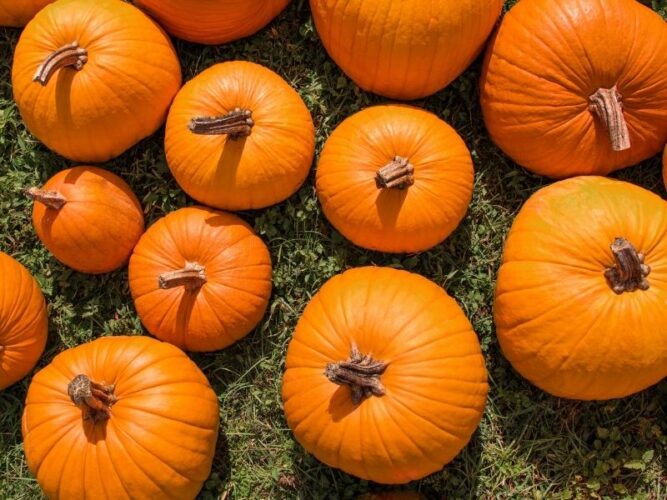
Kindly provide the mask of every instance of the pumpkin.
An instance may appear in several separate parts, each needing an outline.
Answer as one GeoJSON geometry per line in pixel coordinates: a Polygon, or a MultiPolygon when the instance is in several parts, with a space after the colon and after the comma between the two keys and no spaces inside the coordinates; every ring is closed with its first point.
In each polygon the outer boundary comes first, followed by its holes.
{"type": "Polygon", "coordinates": [[[93,274],[110,272],[121,267],[127,262],[134,247],[144,230],[144,220],[141,205],[129,186],[120,177],[100,168],[82,166],[61,171],[50,179],[41,189],[31,188],[25,193],[35,201],[33,212],[33,223],[38,236],[50,252],[62,263],[80,272],[93,274]]]}
{"type": "Polygon", "coordinates": [[[193,42],[213,45],[225,43],[253,35],[269,23],[289,4],[289,0],[189,0],[185,2],[181,0],[134,0],[135,4],[143,9],[157,20],[174,36],[193,42]]]}
{"type": "Polygon", "coordinates": [[[282,78],[265,67],[249,62],[234,61],[216,65],[206,70],[185,85],[175,99],[167,120],[165,143],[167,161],[172,173],[183,190],[197,201],[216,208],[231,210],[241,210],[262,208],[285,200],[297,191],[308,175],[314,154],[314,127],[310,113],[298,94],[282,78]]]}
{"type": "Polygon", "coordinates": [[[389,491],[385,492],[381,492],[367,493],[363,495],[358,496],[356,500],[425,500],[426,497],[416,492],[412,491],[389,491]]]}
{"type": "Polygon", "coordinates": [[[81,162],[102,162],[119,155],[142,139],[153,133],[162,125],[170,103],[181,84],[180,64],[169,39],[144,13],[129,4],[115,0],[60,0],[42,10],[25,28],[16,47],[12,72],[14,97],[28,130],[48,147],[64,157],[81,162]]]}
{"type": "Polygon", "coordinates": [[[637,163],[658,153],[667,141],[667,49],[667,25],[657,13],[633,0],[584,1],[576,0],[520,0],[505,17],[487,54],[481,85],[481,104],[486,125],[494,142],[517,163],[536,173],[554,178],[591,174],[603,175],[637,163]]]}
{"type": "Polygon", "coordinates": [[[499,16],[503,5],[503,0],[442,0],[435,2],[428,0],[310,0],[315,25],[324,46],[331,57],[354,82],[365,90],[395,99],[412,100],[430,95],[442,89],[459,76],[477,57],[499,16]]]}
{"type": "Polygon", "coordinates": [[[47,312],[44,298],[37,282],[21,264],[5,253],[0,251],[0,391],[6,388],[24,377],[32,370],[43,353],[47,339],[48,323],[47,312]]]}
{"type": "Polygon", "coordinates": [[[667,147],[666,145],[663,154],[663,178],[666,188],[667,186],[667,147]]]}
{"type": "Polygon", "coordinates": [[[433,247],[449,236],[464,217],[472,197],[474,176],[472,159],[464,142],[451,127],[434,115],[422,109],[398,105],[384,105],[368,108],[345,120],[328,139],[320,156],[316,178],[317,191],[324,213],[334,227],[355,244],[368,249],[390,252],[419,252],[433,247]]]}
{"type": "Polygon", "coordinates": [[[217,398],[203,373],[183,352],[171,345],[146,337],[119,337],[102,338],[62,352],[46,367],[34,376],[28,391],[22,421],[24,448],[28,465],[48,498],[145,499],[194,499],[210,473],[219,428],[219,411],[217,398]]]}
{"type": "Polygon", "coordinates": [[[34,16],[38,12],[47,5],[54,2],[56,0],[0,0],[0,26],[21,27],[25,26],[34,16]]]}
{"type": "Polygon", "coordinates": [[[629,183],[592,176],[561,181],[539,191],[528,200],[517,217],[508,236],[498,277],[495,301],[495,319],[498,337],[503,353],[521,375],[545,391],[560,397],[584,400],[603,400],[627,396],[655,384],[667,375],[667,203],[655,194],[629,183]]]}
{"type": "Polygon", "coordinates": [[[265,244],[244,221],[234,215],[201,207],[189,207],[172,212],[151,226],[137,244],[129,263],[129,285],[139,317],[150,333],[162,340],[170,342],[188,351],[210,351],[222,349],[247,335],[261,320],[267,308],[272,286],[271,281],[272,270],[270,254],[265,244]]]}
{"type": "Polygon", "coordinates": [[[456,302],[439,286],[419,275],[388,268],[363,267],[349,270],[330,279],[311,300],[300,319],[288,348],[282,390],[286,419],[298,442],[324,463],[364,479],[382,483],[403,483],[421,478],[440,469],[457,455],[467,443],[480,422],[487,395],[487,374],[479,343],[470,323],[456,302]]]}

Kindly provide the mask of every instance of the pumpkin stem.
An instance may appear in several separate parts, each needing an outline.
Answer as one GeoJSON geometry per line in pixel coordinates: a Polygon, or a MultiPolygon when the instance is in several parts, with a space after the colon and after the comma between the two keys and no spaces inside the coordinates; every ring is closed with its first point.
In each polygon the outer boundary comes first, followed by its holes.
{"type": "Polygon", "coordinates": [[[111,415],[110,411],[111,407],[117,400],[113,393],[115,388],[113,385],[100,384],[92,381],[85,375],[77,375],[68,385],[68,394],[73,403],[84,411],[84,419],[89,419],[96,423],[103,420],[107,420],[111,415]]]}
{"type": "Polygon", "coordinates": [[[594,112],[607,128],[612,145],[613,150],[618,152],[630,149],[631,145],[628,127],[623,114],[622,96],[618,91],[615,85],[612,89],[606,89],[600,88],[589,98],[590,104],[589,108],[594,112]]]}
{"type": "Polygon", "coordinates": [[[375,179],[377,188],[381,189],[385,188],[402,190],[414,185],[414,167],[407,158],[396,156],[393,161],[378,171],[375,179]]]}
{"type": "Polygon", "coordinates": [[[250,135],[254,124],[251,111],[247,109],[236,108],[226,115],[217,117],[198,117],[191,120],[188,127],[191,132],[200,135],[228,135],[230,139],[237,140],[246,137],[250,135]]]}
{"type": "Polygon", "coordinates": [[[352,390],[352,400],[355,405],[360,403],[364,399],[373,395],[378,397],[385,395],[385,389],[380,380],[380,375],[382,375],[387,368],[387,364],[381,361],[374,360],[370,354],[366,355],[361,354],[355,344],[352,344],[350,357],[347,361],[327,364],[325,371],[325,376],[332,382],[339,385],[347,385],[352,390]]]}
{"type": "Polygon", "coordinates": [[[68,202],[61,194],[56,191],[44,191],[34,187],[26,190],[25,194],[35,202],[39,202],[51,209],[59,210],[68,202]]]}
{"type": "Polygon", "coordinates": [[[161,274],[158,279],[160,289],[170,289],[180,286],[184,286],[187,291],[195,291],[202,287],[207,281],[204,267],[197,263],[192,263],[188,262],[183,269],[161,274]]]}
{"type": "Polygon", "coordinates": [[[616,238],[611,246],[611,250],[616,261],[616,265],[605,270],[604,274],[607,279],[610,286],[615,293],[620,295],[625,292],[632,292],[636,290],[648,290],[650,285],[647,279],[651,271],[650,267],[644,263],[645,257],[642,253],[638,253],[634,246],[624,238],[616,238]]]}
{"type": "Polygon", "coordinates": [[[58,69],[66,67],[70,67],[80,71],[88,60],[87,50],[78,46],[78,41],[65,45],[50,54],[38,68],[32,80],[45,86],[58,69]]]}

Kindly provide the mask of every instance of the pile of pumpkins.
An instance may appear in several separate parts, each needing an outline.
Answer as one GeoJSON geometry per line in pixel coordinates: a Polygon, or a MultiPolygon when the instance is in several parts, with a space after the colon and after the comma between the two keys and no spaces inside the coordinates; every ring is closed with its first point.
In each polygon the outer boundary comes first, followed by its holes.
{"type": "MultiPolygon", "coordinates": [[[[220,350],[245,336],[260,322],[270,301],[272,268],[270,251],[249,225],[228,211],[265,208],[291,197],[307,179],[315,153],[314,122],[298,93],[278,75],[259,64],[237,61],[214,65],[181,87],[181,66],[167,33],[196,43],[219,44],[254,34],[285,8],[289,0],[213,1],[135,0],[134,5],[117,0],[0,1],[0,24],[25,27],[15,50],[11,80],[17,106],[29,131],[51,150],[82,165],[60,172],[41,187],[26,186],[26,195],[34,200],[33,223],[40,240],[60,262],[82,273],[106,273],[129,263],[129,285],[139,317],[152,337],[105,337],[61,353],[31,379],[22,424],[26,459],[47,497],[60,498],[194,498],[210,473],[219,426],[218,401],[205,376],[183,352],[220,350]],[[201,204],[169,213],[145,231],[141,203],[122,179],[98,166],[155,132],[166,120],[165,151],[170,171],[184,191],[201,204]]],[[[497,27],[487,49],[481,81],[481,106],[490,137],[511,158],[530,171],[561,180],[535,193],[520,211],[507,238],[498,278],[494,311],[500,347],[516,370],[535,385],[556,396],[587,400],[617,399],[647,388],[667,376],[667,202],[645,189],[601,176],[658,154],[667,142],[667,25],[657,14],[633,0],[519,0],[497,27]]],[[[368,267],[349,270],[329,280],[307,305],[288,347],[282,393],[286,419],[297,440],[321,461],[364,479],[393,484],[416,480],[441,469],[465,447],[482,418],[488,389],[485,364],[476,334],[461,308],[441,287],[419,275],[388,268],[368,267]]],[[[378,252],[425,252],[445,240],[464,218],[473,193],[473,162],[467,146],[455,130],[437,116],[415,106],[390,104],[368,107],[343,121],[328,138],[317,163],[316,188],[325,216],[353,244],[378,252]]],[[[498,21],[503,1],[310,0],[315,26],[330,57],[363,89],[396,100],[415,100],[444,88],[474,62],[498,21]]],[[[13,258],[0,253],[0,390],[31,372],[45,348],[48,324],[45,301],[34,278],[13,258]]]]}

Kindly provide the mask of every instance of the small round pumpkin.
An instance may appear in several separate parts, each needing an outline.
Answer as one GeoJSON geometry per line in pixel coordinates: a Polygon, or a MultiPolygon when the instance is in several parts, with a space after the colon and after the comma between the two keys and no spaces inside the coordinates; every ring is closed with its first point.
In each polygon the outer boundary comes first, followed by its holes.
{"type": "Polygon", "coordinates": [[[54,2],[56,0],[0,0],[0,26],[17,27],[24,27],[35,15],[38,12],[47,5],[54,2]]]}
{"type": "Polygon", "coordinates": [[[129,265],[129,285],[139,317],[150,333],[162,340],[170,342],[188,351],[212,351],[222,349],[247,335],[261,320],[267,308],[271,292],[272,265],[269,251],[263,242],[244,221],[234,215],[201,207],[188,207],[170,213],[150,227],[136,246],[129,265]]]}
{"type": "Polygon", "coordinates": [[[314,155],[314,126],[309,111],[296,91],[278,75],[263,66],[248,62],[235,61],[216,65],[206,70],[185,85],[175,99],[167,120],[165,143],[167,161],[172,173],[183,190],[199,202],[217,208],[229,210],[241,210],[262,208],[281,202],[296,192],[308,176],[314,155]]]}
{"type": "Polygon", "coordinates": [[[417,252],[426,250],[440,243],[452,233],[464,217],[472,197],[474,176],[472,159],[466,145],[453,128],[434,115],[422,109],[398,105],[384,105],[368,108],[352,116],[339,125],[327,141],[320,156],[316,178],[317,192],[326,216],[336,229],[355,244],[368,249],[390,252],[417,252]]]}
{"type": "Polygon", "coordinates": [[[439,286],[419,275],[388,268],[365,267],[350,270],[329,280],[311,300],[300,319],[288,348],[282,391],[286,420],[300,444],[322,462],[364,479],[393,484],[416,480],[439,470],[461,451],[477,428],[484,410],[487,392],[487,374],[479,343],[470,323],[457,303],[439,286]]]}
{"type": "Polygon", "coordinates": [[[667,225],[667,203],[658,196],[633,184],[599,177],[580,177],[556,183],[539,191],[528,200],[518,215],[508,236],[498,277],[495,304],[495,317],[498,339],[505,355],[519,373],[535,385],[556,396],[584,400],[603,400],[627,396],[655,384],[667,375],[667,225]]]}
{"type": "Polygon", "coordinates": [[[7,254],[0,252],[0,390],[7,388],[27,375],[36,365],[44,350],[47,338],[48,322],[46,304],[38,283],[22,265],[7,254]]]}
{"type": "Polygon", "coordinates": [[[492,140],[513,160],[533,172],[554,178],[591,174],[603,175],[637,163],[658,153],[667,141],[667,82],[667,25],[659,15],[635,0],[582,1],[578,0],[521,0],[506,15],[487,53],[481,85],[481,101],[484,118],[492,140]]]}
{"type": "Polygon", "coordinates": [[[119,177],[101,168],[81,166],[61,171],[50,179],[41,189],[31,188],[26,191],[27,195],[35,201],[33,212],[33,223],[38,236],[47,249],[62,263],[80,272],[94,274],[110,272],[123,266],[128,260],[144,229],[144,219],[141,205],[129,186],[119,177]]]}
{"type": "Polygon", "coordinates": [[[120,337],[103,338],[62,352],[46,367],[34,376],[28,391],[22,422],[24,448],[28,465],[48,498],[143,499],[194,499],[210,473],[219,427],[218,401],[205,376],[185,354],[174,346],[146,337],[120,337]]]}
{"type": "Polygon", "coordinates": [[[168,36],[143,13],[127,3],[115,0],[61,0],[41,10],[24,30],[17,45],[12,70],[13,92],[21,115],[31,133],[52,150],[72,160],[83,162],[102,162],[117,156],[158,129],[163,123],[169,106],[181,83],[180,64],[168,36]]]}

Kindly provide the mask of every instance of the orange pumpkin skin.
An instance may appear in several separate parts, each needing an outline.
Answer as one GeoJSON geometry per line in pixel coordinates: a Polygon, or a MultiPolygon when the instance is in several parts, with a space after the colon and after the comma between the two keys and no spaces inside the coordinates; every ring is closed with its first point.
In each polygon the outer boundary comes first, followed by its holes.
{"type": "Polygon", "coordinates": [[[114,0],[61,0],[43,9],[24,30],[17,45],[12,70],[13,92],[21,115],[31,133],[56,153],[76,161],[99,163],[117,156],[158,129],[164,121],[170,103],[181,84],[180,64],[168,37],[156,24],[132,5],[114,0]],[[76,42],[79,47],[67,49],[62,58],[50,59],[53,53],[76,42]],[[45,61],[57,61],[52,71],[38,71],[45,61]],[[66,65],[68,57],[74,57],[82,66],[80,70],[66,65]],[[33,80],[38,72],[44,84],[33,80]]]}
{"type": "Polygon", "coordinates": [[[237,341],[254,329],[264,316],[271,293],[272,266],[269,251],[263,242],[244,221],[234,215],[201,207],[189,207],[172,212],[149,228],[136,246],[129,265],[129,284],[138,314],[148,331],[160,339],[174,344],[188,351],[212,351],[221,349],[237,341]]]}
{"type": "Polygon", "coordinates": [[[285,200],[297,191],[308,175],[314,157],[315,133],[311,115],[299,95],[279,76],[265,67],[249,62],[236,61],[216,65],[206,70],[185,85],[175,99],[167,121],[165,143],[167,161],[172,173],[183,190],[199,202],[217,208],[229,210],[242,210],[263,208],[285,200]],[[209,117],[224,117],[237,108],[251,112],[253,124],[248,136],[234,138],[228,134],[208,135],[191,131],[193,120],[209,117]]]}
{"type": "Polygon", "coordinates": [[[169,32],[175,36],[192,42],[215,45],[229,42],[253,35],[269,23],[289,4],[289,0],[189,0],[185,2],[181,0],[134,0],[135,4],[143,9],[158,21],[169,32]]]}
{"type": "Polygon", "coordinates": [[[27,192],[35,201],[33,212],[33,223],[39,239],[59,261],[80,272],[93,274],[110,272],[123,266],[128,260],[144,229],[144,221],[142,207],[130,187],[119,177],[101,168],[81,166],[65,170],[55,175],[40,190],[32,189],[27,192]]]}
{"type": "Polygon", "coordinates": [[[430,95],[442,89],[455,79],[470,65],[480,52],[501,12],[503,0],[442,0],[438,2],[427,0],[375,0],[371,2],[363,0],[310,0],[315,25],[326,50],[332,58],[353,81],[363,89],[387,97],[404,100],[412,100],[430,95]]]}
{"type": "Polygon", "coordinates": [[[44,351],[48,330],[48,321],[45,301],[37,282],[21,264],[5,253],[0,251],[0,390],[7,388],[27,375],[34,367],[44,351]]]}
{"type": "Polygon", "coordinates": [[[344,121],[333,133],[326,143],[319,159],[316,179],[317,191],[325,215],[337,230],[359,247],[387,252],[420,252],[439,244],[453,232],[465,215],[472,196],[474,175],[472,159],[466,145],[453,128],[429,112],[418,108],[396,105],[383,105],[365,109],[344,121]],[[383,169],[389,170],[389,178],[404,175],[405,183],[395,187],[380,186],[383,169]],[[403,171],[395,174],[392,165],[397,157],[404,159],[403,171]]]}
{"type": "Polygon", "coordinates": [[[47,5],[54,2],[56,0],[0,0],[0,26],[17,27],[24,27],[35,15],[38,12],[47,5]]]}
{"type": "Polygon", "coordinates": [[[49,499],[95,498],[100,499],[162,499],[173,498],[194,499],[210,473],[219,428],[219,411],[217,398],[203,373],[183,352],[171,345],[146,337],[121,337],[104,338],[64,351],[34,377],[28,391],[22,421],[24,448],[28,465],[49,499]],[[107,413],[93,409],[84,402],[77,406],[70,394],[70,385],[81,374],[105,390],[108,400],[98,396],[92,397],[107,413]]]}
{"type": "Polygon", "coordinates": [[[667,203],[656,195],[632,184],[600,177],[579,177],[554,184],[539,191],[528,200],[516,219],[508,237],[498,278],[495,303],[495,320],[501,349],[517,371],[535,385],[556,396],[585,400],[603,400],[627,396],[655,384],[667,375],[667,208],[667,203]],[[644,256],[644,265],[651,267],[636,274],[646,280],[645,287],[629,286],[613,291],[617,278],[607,279],[608,269],[620,270],[612,245],[616,238],[623,238],[644,256]]]}
{"type": "Polygon", "coordinates": [[[593,174],[603,175],[637,163],[658,153],[667,140],[667,26],[659,15],[634,0],[585,1],[577,0],[521,0],[505,17],[487,53],[481,84],[481,104],[486,125],[493,141],[517,163],[533,172],[554,178],[593,174]],[[595,96],[612,95],[614,87],[618,93],[610,97],[612,106],[605,112],[594,107],[595,96]],[[608,118],[613,123],[609,129],[604,123],[608,118]]]}
{"type": "Polygon", "coordinates": [[[486,369],[477,338],[469,322],[456,302],[440,287],[419,275],[387,268],[365,267],[350,270],[329,280],[314,297],[303,313],[288,348],[282,391],[286,420],[300,444],[322,462],[364,479],[390,484],[407,483],[439,470],[456,456],[467,443],[480,422],[488,390],[486,369]],[[384,395],[372,394],[352,402],[356,392],[346,385],[336,385],[329,377],[343,365],[339,363],[350,359],[355,345],[360,355],[372,356],[371,364],[379,363],[385,369],[373,383],[383,386],[384,395]]]}

